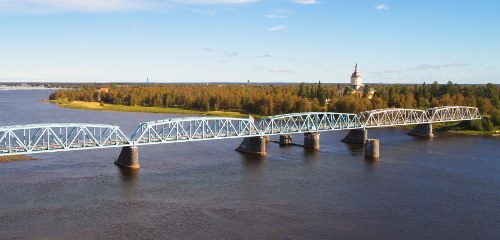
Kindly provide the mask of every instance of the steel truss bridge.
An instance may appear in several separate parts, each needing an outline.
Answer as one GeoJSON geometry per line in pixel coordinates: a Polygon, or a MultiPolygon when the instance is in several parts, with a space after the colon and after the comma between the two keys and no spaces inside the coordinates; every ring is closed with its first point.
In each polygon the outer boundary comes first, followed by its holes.
{"type": "Polygon", "coordinates": [[[424,110],[393,108],[367,111],[359,114],[327,112],[318,112],[296,113],[266,117],[257,122],[251,116],[247,119],[241,118],[205,117],[175,118],[141,123],[131,137],[127,137],[117,125],[75,123],[62,123],[22,125],[0,127],[0,156],[65,151],[144,145],[178,142],[209,140],[286,134],[342,130],[373,128],[407,125],[437,123],[481,119],[478,108],[462,106],[444,106],[424,110]]]}

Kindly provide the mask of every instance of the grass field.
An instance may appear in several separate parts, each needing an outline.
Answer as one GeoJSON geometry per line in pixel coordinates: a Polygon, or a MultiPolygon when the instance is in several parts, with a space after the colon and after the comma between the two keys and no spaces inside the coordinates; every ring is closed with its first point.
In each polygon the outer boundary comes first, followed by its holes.
{"type": "Polygon", "coordinates": [[[27,155],[12,155],[10,156],[0,156],[0,163],[3,162],[19,161],[22,160],[35,160],[37,159],[27,155]]]}
{"type": "Polygon", "coordinates": [[[178,108],[147,107],[139,106],[130,106],[114,104],[104,104],[104,106],[100,106],[99,102],[92,102],[74,101],[70,102],[66,100],[46,100],[44,101],[57,104],[61,107],[66,108],[87,110],[108,111],[131,112],[163,113],[164,114],[178,114],[195,115],[216,116],[227,117],[244,118],[248,118],[248,114],[238,113],[240,112],[220,111],[208,111],[190,110],[178,108]]]}

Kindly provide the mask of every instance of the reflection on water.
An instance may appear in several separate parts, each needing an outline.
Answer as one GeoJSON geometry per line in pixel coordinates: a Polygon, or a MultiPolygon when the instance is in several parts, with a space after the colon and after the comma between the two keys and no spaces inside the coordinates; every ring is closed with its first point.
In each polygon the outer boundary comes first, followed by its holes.
{"type": "Polygon", "coordinates": [[[362,144],[357,144],[345,143],[343,142],[339,144],[344,144],[349,150],[352,156],[356,156],[362,154],[360,155],[364,155],[364,145],[362,144]]]}
{"type": "Polygon", "coordinates": [[[369,158],[365,158],[364,163],[364,168],[366,172],[371,172],[375,170],[376,170],[379,165],[380,158],[378,159],[369,158]]]}
{"type": "Polygon", "coordinates": [[[140,191],[139,186],[139,169],[133,169],[116,166],[119,170],[121,179],[122,195],[124,199],[131,200],[140,200],[139,191],[140,191]]]}
{"type": "Polygon", "coordinates": [[[241,158],[241,161],[243,168],[245,176],[251,176],[253,177],[258,176],[262,174],[266,166],[266,156],[258,155],[257,154],[239,153],[241,158]]]}
{"type": "Polygon", "coordinates": [[[139,170],[141,169],[135,169],[127,168],[116,166],[117,169],[119,169],[120,175],[123,182],[135,182],[138,180],[139,176],[139,170]]]}

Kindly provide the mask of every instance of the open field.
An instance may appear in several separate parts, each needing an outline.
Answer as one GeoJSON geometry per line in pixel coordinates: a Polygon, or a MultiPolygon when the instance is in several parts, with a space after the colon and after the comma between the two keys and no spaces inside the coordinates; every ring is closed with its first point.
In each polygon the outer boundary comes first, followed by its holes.
{"type": "Polygon", "coordinates": [[[55,103],[61,107],[66,108],[78,109],[87,110],[108,111],[131,112],[161,113],[166,114],[174,114],[197,115],[216,116],[227,117],[244,118],[248,118],[248,114],[238,113],[240,112],[220,111],[208,111],[190,110],[178,108],[147,107],[139,106],[131,106],[112,104],[104,104],[104,106],[100,106],[100,103],[96,102],[92,102],[74,101],[70,102],[66,100],[44,100],[47,102],[55,103]]]}
{"type": "Polygon", "coordinates": [[[31,157],[33,156],[25,155],[13,155],[11,156],[0,156],[0,163],[5,162],[17,161],[26,160],[36,160],[36,158],[31,157]]]}

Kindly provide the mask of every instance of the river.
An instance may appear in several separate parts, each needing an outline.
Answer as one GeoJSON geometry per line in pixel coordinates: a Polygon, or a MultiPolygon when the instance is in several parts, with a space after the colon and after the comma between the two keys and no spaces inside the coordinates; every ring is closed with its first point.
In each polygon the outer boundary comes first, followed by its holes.
{"type": "MultiPolygon", "coordinates": [[[[363,158],[363,147],[340,142],[347,131],[321,132],[321,150],[309,151],[297,146],[280,147],[277,143],[269,143],[267,156],[262,158],[233,151],[242,139],[219,140],[184,143],[173,143],[139,147],[141,169],[134,171],[121,169],[113,164],[120,152],[119,148],[39,154],[31,155],[38,160],[0,163],[0,239],[499,239],[500,232],[500,138],[436,133],[433,139],[421,139],[406,135],[408,130],[399,128],[369,129],[369,138],[379,138],[381,157],[378,161],[368,161],[363,158]]],[[[172,115],[140,113],[107,112],[64,109],[50,103],[39,102],[51,93],[47,90],[14,90],[0,92],[0,126],[39,123],[74,122],[117,124],[129,136],[140,122],[176,117],[172,115]]],[[[294,141],[298,143],[304,142],[301,134],[295,134],[294,141]]]]}

